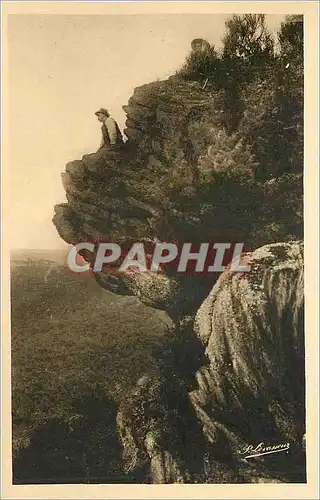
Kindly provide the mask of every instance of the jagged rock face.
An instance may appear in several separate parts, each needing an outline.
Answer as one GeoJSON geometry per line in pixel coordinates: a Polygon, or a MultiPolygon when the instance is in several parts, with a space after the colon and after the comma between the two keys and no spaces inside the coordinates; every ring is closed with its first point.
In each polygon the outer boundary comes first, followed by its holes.
{"type": "MultiPolygon", "coordinates": [[[[194,146],[191,139],[190,126],[208,115],[211,120],[218,120],[221,114],[218,104],[218,95],[205,92],[197,82],[181,83],[169,80],[162,82],[156,82],[137,88],[124,109],[127,113],[126,132],[129,141],[121,148],[116,150],[105,148],[68,164],[62,176],[63,185],[66,192],[67,203],[56,205],[53,221],[62,239],[71,244],[87,241],[92,242],[117,242],[129,248],[134,241],[142,241],[152,247],[155,238],[168,241],[185,237],[189,241],[198,223],[197,216],[191,218],[175,208],[167,188],[179,165],[187,179],[186,188],[191,189],[194,172],[193,166],[194,146]]],[[[100,284],[107,289],[120,294],[137,295],[146,304],[166,309],[171,314],[183,314],[191,305],[194,313],[212,286],[212,279],[195,278],[191,281],[175,276],[149,274],[137,276],[127,273],[108,272],[96,276],[100,284]]],[[[88,261],[92,260],[92,255],[85,251],[81,254],[88,261]]]]}
{"type": "Polygon", "coordinates": [[[124,469],[129,474],[135,476],[138,482],[165,483],[174,483],[195,482],[195,478],[201,472],[202,450],[204,444],[200,426],[191,406],[186,389],[181,381],[174,379],[170,380],[170,386],[167,386],[168,380],[146,376],[142,381],[138,381],[136,388],[118,412],[117,423],[119,436],[123,446],[124,469]],[[189,446],[192,441],[198,445],[196,449],[189,446]],[[200,454],[196,453],[199,448],[200,454]]]}
{"type": "MultiPolygon", "coordinates": [[[[163,81],[154,82],[135,89],[133,96],[129,100],[128,105],[123,107],[127,115],[126,127],[124,131],[130,143],[139,144],[139,154],[151,154],[160,159],[172,162],[174,155],[183,152],[182,156],[191,152],[190,136],[188,132],[192,127],[193,123],[199,121],[205,116],[212,114],[212,119],[221,120],[221,102],[218,94],[203,90],[197,82],[180,82],[173,79],[163,81]]],[[[151,161],[155,159],[152,156],[151,161]]]]}
{"type": "MultiPolygon", "coordinates": [[[[205,424],[211,416],[228,427],[239,431],[246,442],[254,443],[268,439],[291,443],[300,447],[305,430],[304,380],[304,338],[303,309],[304,302],[303,279],[303,245],[299,242],[289,244],[274,244],[260,248],[246,259],[252,271],[241,274],[226,272],[219,280],[197,313],[195,329],[205,346],[209,364],[198,371],[197,378],[199,390],[190,395],[205,424]]],[[[204,426],[209,438],[214,441],[214,426],[204,426]]]]}
{"type": "MultiPolygon", "coordinates": [[[[118,412],[118,430],[123,445],[125,470],[137,482],[165,483],[174,482],[242,482],[303,480],[305,467],[302,440],[304,432],[304,371],[302,247],[300,243],[282,243],[263,247],[247,256],[252,268],[250,273],[236,274],[226,271],[214,286],[215,277],[179,275],[166,269],[161,274],[121,272],[109,266],[105,273],[94,273],[101,286],[115,293],[134,295],[149,306],[165,309],[175,321],[176,328],[173,337],[180,331],[182,343],[173,362],[165,364],[160,377],[155,379],[146,374],[118,412]],[[239,450],[262,442],[267,445],[289,442],[290,454],[277,453],[271,461],[267,458],[244,459],[239,450]],[[190,328],[198,309],[194,329],[190,328]]],[[[82,242],[117,242],[128,248],[136,241],[145,242],[152,250],[154,240],[201,243],[222,227],[231,238],[223,241],[252,241],[251,248],[272,241],[275,234],[285,241],[301,233],[302,176],[272,180],[257,188],[252,182],[249,191],[233,181],[225,191],[223,184],[215,183],[205,204],[198,190],[199,162],[207,133],[212,138],[222,124],[221,95],[204,89],[197,83],[168,80],[137,88],[125,109],[127,142],[120,150],[104,149],[68,164],[62,178],[68,202],[56,206],[53,220],[61,237],[70,244],[82,242]],[[247,220],[250,212],[253,231],[247,220]],[[209,199],[213,192],[219,201],[209,199]]],[[[90,252],[81,252],[89,263],[95,258],[90,252]]]]}
{"type": "MultiPolygon", "coordinates": [[[[251,273],[235,274],[226,271],[214,286],[215,276],[180,276],[166,269],[161,274],[120,272],[111,268],[94,275],[101,286],[115,293],[134,295],[148,305],[166,310],[175,321],[176,329],[172,337],[180,331],[182,343],[173,362],[165,364],[160,377],[155,379],[146,374],[118,412],[118,429],[123,446],[126,471],[137,482],[165,483],[174,482],[242,482],[303,480],[305,467],[302,440],[304,432],[304,371],[302,246],[299,242],[264,246],[247,257],[252,267],[251,273]],[[247,461],[239,452],[247,445],[290,443],[290,454],[278,453],[272,460],[262,457],[247,461]],[[190,328],[198,309],[194,329],[190,328]]],[[[222,124],[221,96],[211,91],[204,91],[198,83],[169,80],[137,88],[125,109],[127,142],[120,150],[104,149],[68,164],[62,178],[68,202],[56,206],[53,220],[61,237],[70,244],[82,242],[117,242],[128,248],[136,241],[145,242],[152,251],[154,240],[202,243],[218,229],[224,228],[231,239],[225,241],[251,241],[251,249],[270,241],[277,234],[284,242],[301,232],[302,176],[272,180],[257,188],[253,182],[248,190],[234,181],[225,191],[223,183],[210,186],[208,203],[203,203],[202,194],[197,191],[202,137],[213,136],[222,124]],[[253,229],[246,229],[249,212],[253,229]],[[218,201],[209,199],[213,191],[218,201]]],[[[90,252],[82,252],[83,257],[90,263],[95,258],[90,252]]]]}
{"type": "MultiPolygon", "coordinates": [[[[221,137],[225,137],[223,95],[209,86],[204,89],[196,82],[182,82],[171,77],[169,80],[154,82],[137,88],[124,109],[127,115],[125,132],[129,140],[122,147],[115,149],[104,148],[67,164],[62,179],[68,202],[56,206],[53,221],[62,239],[71,244],[82,242],[117,242],[126,247],[137,241],[144,242],[152,248],[155,240],[199,243],[219,241],[245,242],[250,250],[272,241],[285,241],[302,232],[302,176],[272,180],[262,186],[256,183],[222,180],[209,183],[201,175],[201,166],[208,150],[220,158],[219,163],[230,151],[225,149],[230,142],[221,143],[221,137]]],[[[174,319],[195,313],[213,286],[216,276],[183,276],[167,271],[161,276],[150,274],[136,276],[112,271],[110,267],[106,273],[94,276],[103,287],[115,293],[139,296],[140,300],[151,306],[166,309],[174,319]]],[[[235,140],[238,146],[227,162],[240,154],[238,150],[242,139],[235,140]]],[[[84,251],[81,255],[90,262],[95,257],[84,251]]]]}
{"type": "Polygon", "coordinates": [[[305,480],[305,462],[303,439],[305,433],[303,289],[303,245],[299,242],[284,244],[276,244],[263,247],[245,257],[252,270],[248,273],[233,273],[226,271],[217,282],[197,313],[195,329],[205,348],[207,362],[195,374],[198,387],[188,393],[183,381],[177,379],[172,372],[166,373],[161,381],[146,377],[118,412],[118,426],[123,446],[127,472],[140,474],[140,481],[153,482],[300,482],[305,480]],[[290,451],[247,459],[241,453],[247,445],[257,446],[260,442],[266,446],[289,443],[290,451]]]}
{"type": "MultiPolygon", "coordinates": [[[[201,117],[209,115],[218,119],[221,113],[217,105],[217,96],[203,91],[200,85],[194,82],[179,83],[166,81],[156,82],[137,88],[124,109],[128,113],[125,132],[129,138],[122,148],[115,150],[104,148],[95,153],[85,155],[82,159],[68,163],[62,177],[68,203],[55,206],[54,222],[61,237],[68,242],[111,240],[162,237],[163,227],[165,217],[174,218],[176,212],[166,205],[168,201],[164,196],[164,188],[168,183],[171,174],[175,174],[176,168],[174,162],[177,158],[182,163],[190,159],[191,151],[189,128],[201,117]]],[[[165,223],[171,223],[166,218],[165,223]]]]}

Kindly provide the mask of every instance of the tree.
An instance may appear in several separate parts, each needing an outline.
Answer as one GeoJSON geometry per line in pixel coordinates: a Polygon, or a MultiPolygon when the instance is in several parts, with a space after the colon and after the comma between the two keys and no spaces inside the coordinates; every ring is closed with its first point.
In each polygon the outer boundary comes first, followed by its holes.
{"type": "Polygon", "coordinates": [[[278,34],[278,39],[280,47],[280,52],[282,57],[288,57],[289,59],[293,59],[293,55],[298,58],[299,62],[301,62],[303,55],[303,15],[290,15],[285,17],[285,22],[281,24],[280,32],[278,34]]]}
{"type": "Polygon", "coordinates": [[[207,43],[202,50],[197,50],[193,49],[189,54],[183,66],[176,74],[179,78],[186,80],[191,80],[196,81],[205,82],[207,78],[210,79],[211,84],[214,80],[211,79],[216,73],[219,69],[219,58],[214,46],[207,43]]]}
{"type": "Polygon", "coordinates": [[[226,59],[240,59],[250,65],[259,63],[260,64],[271,58],[273,54],[274,44],[271,36],[268,32],[265,23],[265,15],[261,14],[247,14],[242,16],[234,15],[225,23],[227,32],[223,40],[223,57],[226,59]]]}
{"type": "Polygon", "coordinates": [[[302,173],[303,167],[303,25],[301,19],[290,16],[282,24],[278,35],[280,50],[276,57],[272,68],[263,75],[257,74],[254,80],[242,90],[241,101],[243,116],[239,126],[238,131],[252,147],[259,164],[257,174],[259,179],[267,179],[287,173],[302,173]]]}
{"type": "Polygon", "coordinates": [[[226,93],[225,102],[226,111],[229,117],[229,132],[236,130],[244,110],[240,96],[244,88],[254,80],[259,75],[264,75],[269,67],[273,62],[274,44],[271,36],[267,30],[265,23],[265,15],[259,15],[247,14],[242,16],[234,15],[225,23],[226,27],[226,33],[223,39],[222,61],[224,80],[223,84],[226,93]]]}

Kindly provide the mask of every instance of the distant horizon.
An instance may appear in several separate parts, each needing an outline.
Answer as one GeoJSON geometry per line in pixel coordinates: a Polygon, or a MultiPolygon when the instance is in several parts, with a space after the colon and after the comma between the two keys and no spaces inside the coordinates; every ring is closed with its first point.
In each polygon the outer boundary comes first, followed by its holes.
{"type": "Polygon", "coordinates": [[[11,257],[14,253],[26,253],[30,254],[35,253],[51,253],[53,252],[63,254],[68,254],[68,247],[66,244],[66,248],[55,247],[49,248],[11,248],[9,253],[11,257]]]}
{"type": "MultiPolygon", "coordinates": [[[[20,248],[16,247],[10,249],[10,253],[13,252],[17,251],[34,252],[38,252],[53,251],[64,252],[69,249],[68,248],[64,249],[64,248],[26,248],[20,248]]],[[[67,243],[66,246],[67,248],[67,243]]]]}

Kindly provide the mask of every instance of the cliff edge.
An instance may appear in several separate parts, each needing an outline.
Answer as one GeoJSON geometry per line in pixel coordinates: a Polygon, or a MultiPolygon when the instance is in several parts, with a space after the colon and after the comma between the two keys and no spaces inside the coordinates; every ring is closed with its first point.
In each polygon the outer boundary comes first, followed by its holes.
{"type": "MultiPolygon", "coordinates": [[[[170,348],[158,354],[161,361],[160,376],[155,379],[147,373],[119,409],[117,418],[119,434],[123,449],[123,468],[135,482],[167,483],[174,482],[302,482],[306,479],[303,447],[304,419],[303,261],[302,238],[302,173],[286,174],[262,181],[255,178],[256,160],[248,143],[239,131],[229,132],[224,122],[224,92],[196,83],[170,79],[138,87],[124,109],[127,115],[125,132],[129,141],[119,150],[104,149],[68,164],[62,176],[68,202],[56,206],[53,220],[61,237],[68,243],[112,241],[128,247],[135,241],[142,241],[152,249],[155,240],[200,243],[218,241],[245,242],[253,272],[236,274],[226,271],[217,281],[218,275],[182,275],[166,269],[163,273],[99,273],[95,276],[101,286],[115,293],[135,296],[150,306],[166,310],[175,323],[170,348]],[[246,458],[245,449],[255,449],[260,443],[260,448],[288,445],[288,449],[263,457],[246,458]]],[[[95,256],[83,251],[82,256],[90,262],[95,256]]]]}

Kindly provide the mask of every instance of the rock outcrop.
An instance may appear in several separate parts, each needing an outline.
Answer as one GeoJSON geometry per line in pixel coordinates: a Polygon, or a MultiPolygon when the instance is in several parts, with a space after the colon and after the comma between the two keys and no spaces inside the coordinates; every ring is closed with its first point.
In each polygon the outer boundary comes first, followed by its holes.
{"type": "MultiPolygon", "coordinates": [[[[148,305],[166,310],[176,324],[168,351],[162,354],[160,376],[155,379],[147,373],[120,408],[117,417],[119,434],[123,447],[124,469],[135,482],[217,482],[304,481],[305,468],[302,441],[304,430],[304,370],[302,245],[291,241],[302,238],[302,175],[272,179],[261,185],[246,175],[250,154],[237,137],[229,139],[224,129],[222,95],[195,82],[181,82],[170,79],[139,87],[123,110],[127,113],[126,132],[128,140],[120,150],[104,149],[68,164],[62,178],[68,202],[55,207],[54,223],[61,237],[68,243],[112,241],[129,248],[134,241],[143,241],[152,251],[155,240],[199,243],[205,241],[245,241],[250,251],[274,241],[289,242],[265,246],[248,255],[252,270],[249,274],[225,272],[215,284],[217,276],[180,275],[167,268],[161,273],[120,273],[111,267],[95,276],[101,286],[115,293],[135,296],[148,305]],[[229,150],[236,143],[227,160],[236,166],[238,156],[242,165],[240,180],[229,175],[202,179],[201,165],[221,164],[225,150],[219,151],[221,136],[229,150]],[[240,453],[246,447],[259,444],[274,445],[289,443],[290,451],[249,459],[240,453]]],[[[81,255],[91,263],[95,255],[84,251],[81,255]]]]}
{"type": "Polygon", "coordinates": [[[305,431],[303,302],[303,247],[300,242],[290,244],[275,244],[264,247],[245,257],[253,270],[249,273],[233,273],[227,270],[219,279],[197,313],[195,328],[205,349],[207,361],[195,374],[197,388],[188,392],[183,380],[177,380],[173,371],[167,372],[160,381],[146,377],[122,407],[118,415],[118,423],[127,471],[134,472],[146,482],[267,482],[305,481],[303,438],[305,431]],[[289,447],[281,452],[246,458],[250,454],[247,450],[260,444],[260,449],[280,445],[289,447]]]}
{"type": "MultiPolygon", "coordinates": [[[[125,133],[129,139],[119,151],[105,148],[68,164],[62,177],[68,203],[55,206],[54,222],[61,237],[70,243],[86,240],[135,238],[164,237],[163,229],[164,218],[166,223],[181,217],[182,222],[193,225],[195,221],[187,220],[171,206],[167,206],[168,200],[164,195],[165,188],[176,171],[175,159],[183,164],[192,157],[193,147],[189,131],[193,124],[208,115],[212,121],[220,119],[221,111],[218,105],[219,96],[204,91],[197,82],[180,83],[168,80],[145,85],[136,89],[127,106],[123,106],[127,116],[125,133]]],[[[182,167],[189,171],[189,166],[185,164],[182,167]]]]}
{"type": "MultiPolygon", "coordinates": [[[[112,241],[128,247],[135,241],[142,241],[152,249],[155,238],[165,241],[189,241],[191,235],[195,242],[201,238],[195,235],[199,222],[198,213],[192,216],[176,203],[176,186],[171,193],[169,187],[177,175],[181,175],[183,184],[178,192],[186,197],[186,203],[195,195],[194,180],[197,175],[195,167],[197,159],[196,144],[193,140],[192,127],[203,120],[213,123],[221,121],[221,106],[219,94],[204,91],[197,82],[160,81],[137,88],[124,109],[127,113],[126,132],[128,140],[121,149],[114,150],[105,148],[67,164],[62,180],[68,202],[56,205],[53,221],[62,239],[71,244],[87,241],[91,242],[112,241]]],[[[183,277],[150,276],[138,282],[131,275],[110,272],[95,276],[102,286],[115,293],[138,295],[145,304],[166,309],[173,317],[184,316],[191,306],[193,315],[212,286],[212,278],[195,277],[191,282],[183,277]]],[[[81,254],[88,262],[94,258],[90,253],[85,251],[81,254]]]]}
{"type": "MultiPolygon", "coordinates": [[[[199,243],[205,241],[244,241],[249,250],[274,241],[285,241],[302,237],[302,176],[277,179],[260,185],[244,172],[250,171],[250,165],[241,165],[241,180],[221,177],[208,181],[208,172],[201,172],[202,165],[220,165],[223,155],[218,147],[229,148],[236,144],[233,152],[228,152],[227,161],[237,166],[237,157],[241,163],[251,162],[249,151],[242,152],[241,139],[234,137],[229,140],[224,126],[223,95],[207,86],[204,90],[198,82],[182,82],[173,78],[165,81],[154,82],[137,88],[124,109],[127,115],[125,132],[129,140],[119,149],[103,149],[67,164],[62,179],[68,202],[56,206],[53,221],[62,239],[71,244],[82,242],[114,241],[128,247],[135,241],[142,241],[152,249],[155,240],[199,243]],[[218,160],[212,159],[216,153],[218,160]]],[[[155,280],[141,282],[141,286],[129,276],[109,272],[97,277],[101,285],[115,293],[136,294],[149,305],[164,308],[174,317],[194,314],[213,286],[213,277],[192,276],[192,280],[170,275],[170,294],[167,279],[161,279],[162,298],[155,299],[154,291],[155,280]]],[[[82,252],[83,257],[90,262],[94,257],[88,252],[82,252]]]]}

